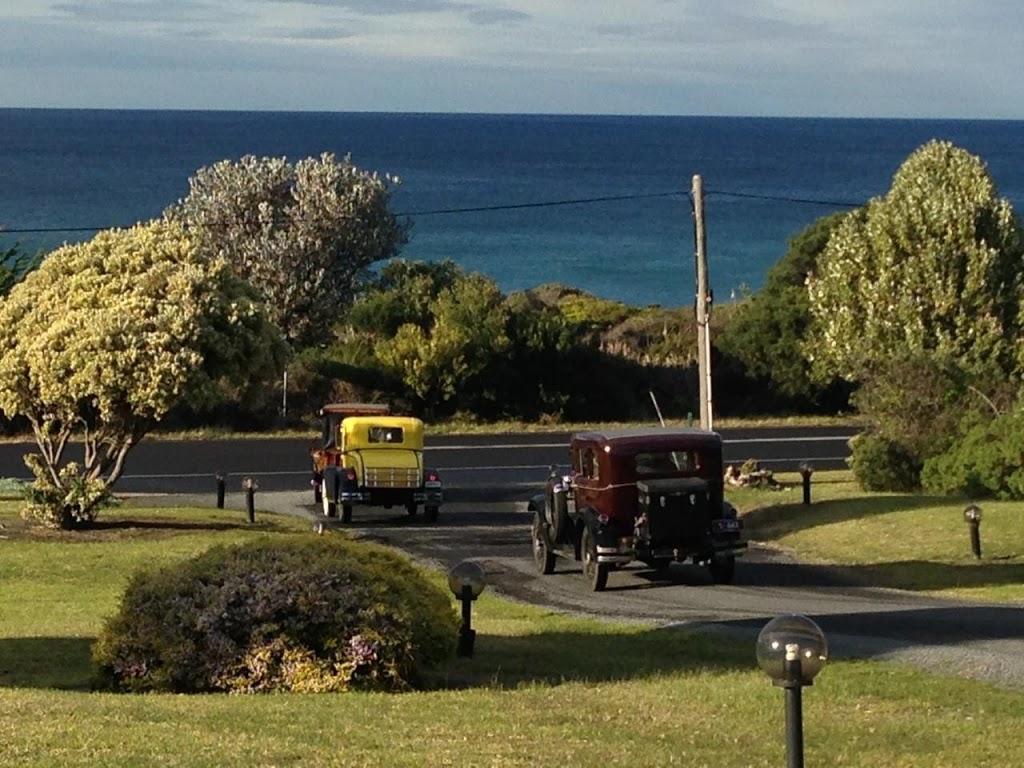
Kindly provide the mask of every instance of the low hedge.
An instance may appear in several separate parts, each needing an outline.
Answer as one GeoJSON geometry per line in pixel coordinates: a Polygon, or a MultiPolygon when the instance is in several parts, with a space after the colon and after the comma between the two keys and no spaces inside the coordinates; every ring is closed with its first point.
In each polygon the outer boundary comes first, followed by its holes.
{"type": "Polygon", "coordinates": [[[267,538],[245,544],[213,548],[184,563],[134,575],[123,595],[119,612],[107,620],[93,648],[98,687],[115,691],[226,692],[402,690],[417,686],[422,671],[447,659],[454,651],[459,622],[451,598],[402,556],[379,546],[338,537],[309,536],[285,539],[267,538]]]}

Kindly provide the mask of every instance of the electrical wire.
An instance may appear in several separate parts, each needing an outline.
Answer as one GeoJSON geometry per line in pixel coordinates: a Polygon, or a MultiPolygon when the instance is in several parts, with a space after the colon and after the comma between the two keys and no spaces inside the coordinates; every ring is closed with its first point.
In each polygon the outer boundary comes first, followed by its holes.
{"type": "MultiPolygon", "coordinates": [[[[648,199],[692,196],[688,190],[669,191],[623,195],[614,195],[512,204],[405,211],[396,213],[395,217],[402,218],[546,208],[648,199]]],[[[729,197],[818,206],[856,208],[861,207],[864,203],[737,192],[723,190],[707,189],[704,196],[729,197]]],[[[0,234],[36,234],[51,233],[96,232],[107,229],[124,227],[91,227],[73,226],[71,227],[0,227],[0,234]]]]}

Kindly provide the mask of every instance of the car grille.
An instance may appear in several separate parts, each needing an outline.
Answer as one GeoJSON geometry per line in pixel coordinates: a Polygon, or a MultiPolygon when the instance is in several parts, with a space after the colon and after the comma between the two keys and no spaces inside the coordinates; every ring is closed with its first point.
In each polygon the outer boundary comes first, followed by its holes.
{"type": "Polygon", "coordinates": [[[414,488],[420,485],[418,468],[366,468],[364,474],[364,486],[372,488],[414,488]]]}

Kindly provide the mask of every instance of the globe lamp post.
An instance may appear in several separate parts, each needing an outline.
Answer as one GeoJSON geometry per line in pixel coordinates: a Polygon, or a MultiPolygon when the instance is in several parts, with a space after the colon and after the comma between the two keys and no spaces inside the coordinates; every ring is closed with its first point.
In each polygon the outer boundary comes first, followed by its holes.
{"type": "Polygon", "coordinates": [[[761,631],[756,642],[756,655],[759,666],[772,680],[774,685],[785,689],[786,703],[786,738],[787,768],[803,768],[802,688],[813,684],[813,680],[827,662],[828,650],[825,635],[815,622],[805,616],[790,614],[774,618],[761,631]]]}
{"type": "Polygon", "coordinates": [[[976,559],[981,559],[980,525],[982,514],[981,508],[973,504],[965,508],[963,513],[964,519],[969,527],[972,552],[976,559]]]}
{"type": "Polygon", "coordinates": [[[484,570],[479,564],[467,560],[459,563],[450,570],[448,576],[448,582],[450,590],[462,603],[462,624],[460,630],[457,650],[457,654],[462,657],[472,657],[473,653],[476,632],[471,626],[471,604],[482,592],[486,585],[486,578],[484,570]]]}

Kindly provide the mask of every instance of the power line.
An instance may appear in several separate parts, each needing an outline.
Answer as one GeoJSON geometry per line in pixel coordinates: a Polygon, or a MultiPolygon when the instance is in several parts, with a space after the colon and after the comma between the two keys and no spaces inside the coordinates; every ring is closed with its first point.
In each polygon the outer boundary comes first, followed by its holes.
{"type": "MultiPolygon", "coordinates": [[[[662,192],[604,196],[511,204],[406,211],[395,213],[397,217],[417,217],[546,208],[648,199],[690,196],[689,190],[675,190],[662,192]]],[[[864,203],[737,192],[722,190],[706,190],[704,194],[722,197],[730,197],[808,205],[855,208],[860,207],[864,203]]],[[[33,234],[87,232],[95,232],[113,228],[128,228],[129,225],[114,227],[108,225],[91,227],[76,226],[64,227],[20,227],[0,228],[0,234],[33,234]]]]}
{"type": "Polygon", "coordinates": [[[418,211],[399,213],[398,216],[421,216],[481,212],[524,209],[589,204],[614,201],[621,201],[681,196],[688,195],[687,190],[665,192],[572,199],[530,203],[484,206],[465,208],[418,211]]]}
{"type": "Polygon", "coordinates": [[[832,200],[821,200],[783,196],[713,190],[706,190],[705,195],[716,195],[722,197],[730,197],[778,202],[836,207],[858,208],[864,206],[863,202],[836,201],[832,200]]]}

